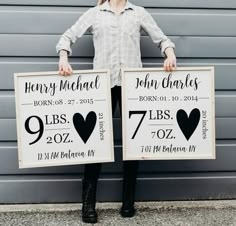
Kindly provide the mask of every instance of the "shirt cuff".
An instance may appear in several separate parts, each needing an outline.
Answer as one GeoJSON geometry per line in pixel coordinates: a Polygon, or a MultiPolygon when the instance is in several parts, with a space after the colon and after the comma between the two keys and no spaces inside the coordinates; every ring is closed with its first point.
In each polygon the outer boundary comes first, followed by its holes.
{"type": "Polygon", "coordinates": [[[56,53],[57,51],[58,55],[61,50],[66,50],[68,52],[68,56],[71,56],[72,54],[72,50],[70,46],[60,45],[58,44],[56,47],[56,53]]]}
{"type": "Polygon", "coordinates": [[[168,39],[168,40],[163,41],[161,44],[161,53],[163,57],[167,57],[165,53],[165,51],[167,48],[171,48],[175,49],[175,44],[168,39]]]}

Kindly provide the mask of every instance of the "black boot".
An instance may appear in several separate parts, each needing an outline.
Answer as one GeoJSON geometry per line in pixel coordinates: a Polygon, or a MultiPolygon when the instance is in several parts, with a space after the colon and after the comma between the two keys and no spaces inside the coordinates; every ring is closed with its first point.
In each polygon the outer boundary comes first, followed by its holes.
{"type": "Polygon", "coordinates": [[[121,216],[124,217],[132,217],[134,216],[136,211],[134,207],[135,190],[136,180],[138,165],[138,161],[124,161],[124,170],[123,185],[122,206],[120,212],[121,216]]]}
{"type": "Polygon", "coordinates": [[[97,214],[95,209],[96,205],[96,193],[97,183],[101,168],[101,164],[97,164],[89,164],[85,165],[84,176],[82,184],[82,199],[83,203],[82,210],[82,218],[83,222],[88,223],[96,223],[97,221],[97,214]]]}

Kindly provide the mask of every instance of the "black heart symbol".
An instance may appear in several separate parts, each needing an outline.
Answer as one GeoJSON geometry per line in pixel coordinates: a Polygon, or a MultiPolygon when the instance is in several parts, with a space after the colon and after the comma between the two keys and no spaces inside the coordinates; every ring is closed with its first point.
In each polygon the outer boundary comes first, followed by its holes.
{"type": "Polygon", "coordinates": [[[199,109],[195,108],[196,109],[193,109],[188,117],[186,112],[182,109],[178,110],[177,115],[177,121],[180,128],[182,132],[188,141],[197,127],[200,119],[200,113],[199,109]]]}
{"type": "Polygon", "coordinates": [[[97,119],[96,113],[92,111],[87,114],[85,121],[83,117],[80,113],[75,113],[73,117],[73,123],[76,130],[79,135],[85,144],[87,142],[93,131],[95,127],[97,119]]]}

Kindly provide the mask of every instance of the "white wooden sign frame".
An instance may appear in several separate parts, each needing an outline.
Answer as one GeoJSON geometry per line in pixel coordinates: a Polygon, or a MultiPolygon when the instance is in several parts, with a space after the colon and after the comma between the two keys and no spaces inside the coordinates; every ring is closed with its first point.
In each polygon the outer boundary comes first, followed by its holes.
{"type": "MultiPolygon", "coordinates": [[[[17,129],[18,148],[18,152],[19,168],[28,168],[39,167],[56,166],[67,165],[84,164],[93,163],[110,162],[114,162],[113,128],[112,121],[111,105],[110,70],[77,70],[73,72],[73,75],[68,76],[64,76],[58,75],[58,71],[40,72],[18,73],[14,74],[15,97],[16,107],[17,129]],[[26,122],[26,118],[23,118],[23,112],[30,111],[30,106],[27,110],[22,108],[23,103],[29,102],[31,99],[24,100],[22,93],[22,87],[20,87],[20,83],[21,79],[25,80],[36,79],[45,80],[50,77],[49,81],[71,81],[71,83],[80,76],[83,78],[83,76],[91,76],[91,80],[95,81],[95,74],[97,81],[99,76],[99,79],[102,80],[100,85],[102,88],[97,88],[96,87],[97,91],[93,91],[92,87],[90,92],[97,92],[98,95],[93,97],[93,101],[90,102],[91,105],[87,104],[87,100],[83,105],[83,108],[90,109],[92,105],[100,106],[98,110],[94,112],[93,117],[96,117],[95,124],[93,128],[89,138],[79,137],[85,142],[79,147],[83,147],[86,145],[97,147],[101,149],[102,142],[106,151],[102,154],[103,158],[96,157],[94,158],[81,160],[83,157],[78,157],[79,155],[83,156],[83,150],[80,150],[81,153],[73,154],[74,159],[69,161],[64,158],[60,160],[56,161],[54,159],[44,162],[46,161],[41,162],[34,159],[33,158],[31,163],[30,160],[24,161],[23,152],[25,152],[22,147],[27,147],[28,143],[25,145],[26,140],[24,139],[26,135],[22,136],[22,132],[26,122]],[[96,138],[100,136],[100,141],[94,140],[94,143],[90,142],[92,135],[97,137],[96,138]],[[102,96],[103,100],[95,100],[102,96]],[[93,135],[95,130],[97,129],[96,135],[93,135]],[[99,111],[103,112],[102,113],[98,115],[99,111]],[[77,155],[77,158],[74,157],[77,155]]],[[[82,105],[80,94],[77,89],[77,93],[73,95],[74,91],[70,91],[71,96],[72,100],[76,95],[77,99],[73,101],[73,107],[71,106],[72,102],[68,103],[66,98],[68,98],[67,91],[63,94],[63,98],[61,94],[55,97],[50,98],[56,100],[57,98],[61,98],[66,102],[66,106],[62,106],[65,112],[67,111],[66,108],[69,108],[68,112],[74,110],[79,109],[82,105]],[[76,101],[79,99],[80,101],[76,101]]],[[[44,151],[40,154],[43,159],[43,153],[52,151],[52,146],[48,145],[48,150],[44,151]]],[[[85,124],[89,120],[86,116],[81,114],[85,124]]],[[[66,156],[71,156],[73,150],[69,149],[69,153],[65,153],[66,156]]],[[[74,126],[73,134],[75,134],[77,129],[77,135],[79,134],[78,129],[74,126]]],[[[60,144],[57,146],[53,145],[53,148],[57,147],[60,152],[60,144]]],[[[69,126],[72,127],[72,122],[68,122],[69,126]]],[[[50,112],[50,108],[48,114],[52,114],[54,112],[50,112]]],[[[73,143],[73,139],[68,140],[73,143]]],[[[92,98],[86,93],[87,97],[92,98]]],[[[86,154],[89,156],[88,149],[86,154]]],[[[95,153],[90,152],[91,156],[95,153]]],[[[38,108],[38,112],[40,112],[40,108],[38,108]]],[[[53,101],[54,105],[57,102],[53,101]]],[[[74,124],[74,119],[73,117],[73,126],[74,124]]],[[[30,137],[32,135],[26,134],[30,137]]],[[[33,105],[31,103],[27,105],[33,105]]],[[[33,111],[35,115],[35,110],[33,110],[33,111]]],[[[85,95],[84,93],[83,99],[85,95]]],[[[63,139],[65,140],[65,136],[63,139]]]]}
{"type": "MultiPolygon", "coordinates": [[[[215,159],[215,108],[214,67],[179,67],[177,70],[172,72],[172,79],[176,78],[177,75],[190,73],[195,75],[199,73],[199,78],[207,79],[205,83],[199,84],[199,87],[203,87],[202,84],[208,84],[204,89],[209,96],[203,100],[204,98],[197,99],[202,102],[210,112],[208,113],[199,110],[199,122],[196,126],[195,131],[190,134],[190,138],[183,134],[184,132],[180,126],[177,117],[178,113],[183,113],[176,111],[174,115],[170,110],[166,116],[169,114],[176,116],[176,118],[172,117],[170,121],[175,124],[174,131],[177,133],[175,128],[177,123],[178,129],[178,134],[181,133],[182,138],[177,138],[181,143],[178,145],[180,146],[188,142],[194,144],[193,139],[196,139],[197,144],[192,148],[198,148],[202,145],[200,143],[201,137],[197,142],[198,137],[194,133],[201,129],[197,128],[202,126],[202,134],[205,134],[203,126],[199,124],[207,121],[209,127],[206,133],[208,135],[203,139],[208,139],[205,145],[211,148],[210,149],[207,154],[203,153],[195,154],[195,149],[193,154],[187,154],[183,153],[178,154],[174,153],[167,154],[163,154],[167,149],[170,153],[171,149],[165,148],[168,147],[159,141],[161,140],[149,141],[151,140],[149,132],[150,126],[147,126],[147,121],[152,118],[147,118],[146,114],[140,122],[141,115],[139,115],[139,119],[132,125],[131,119],[137,117],[133,115],[132,116],[130,111],[142,111],[149,110],[145,107],[150,103],[150,106],[156,105],[154,108],[150,107],[150,114],[156,108],[164,110],[168,100],[170,109],[174,109],[173,102],[167,91],[165,96],[161,102],[159,95],[163,95],[163,83],[162,79],[171,73],[170,72],[166,72],[161,68],[132,68],[134,69],[126,68],[122,70],[122,125],[123,147],[123,160],[162,160],[195,159],[215,159]],[[143,91],[145,88],[139,86],[144,85],[144,78],[147,78],[148,73],[153,80],[154,76],[156,80],[161,81],[158,87],[155,91],[143,91]],[[141,101],[140,95],[154,96],[155,95],[159,101],[146,103],[141,101]],[[142,147],[142,154],[139,149],[142,142],[141,140],[145,140],[142,147]],[[210,78],[201,77],[200,74],[207,74],[210,78]],[[136,127],[141,122],[138,133],[136,127]],[[206,120],[202,119],[204,112],[206,120]],[[143,78],[142,82],[138,78],[143,78]],[[135,88],[140,90],[135,92],[135,88]],[[135,135],[137,140],[134,140],[134,135],[135,135]],[[155,142],[156,146],[152,146],[155,142]],[[164,109],[161,108],[165,105],[164,109]]],[[[183,103],[179,102],[175,102],[181,106],[179,110],[184,110],[184,103],[187,109],[191,103],[187,102],[183,103]]],[[[186,111],[186,116],[190,118],[190,111],[186,111]]],[[[171,144],[171,140],[165,140],[166,144],[171,144]]],[[[176,137],[172,135],[171,139],[176,139],[177,135],[176,137]]],[[[188,152],[188,149],[181,149],[185,152],[188,152]]],[[[189,91],[191,97],[193,92],[189,91]]],[[[154,131],[153,135],[157,135],[154,131]]],[[[193,151],[190,146],[188,147],[193,151]]],[[[169,122],[167,119],[165,122],[169,122]]]]}

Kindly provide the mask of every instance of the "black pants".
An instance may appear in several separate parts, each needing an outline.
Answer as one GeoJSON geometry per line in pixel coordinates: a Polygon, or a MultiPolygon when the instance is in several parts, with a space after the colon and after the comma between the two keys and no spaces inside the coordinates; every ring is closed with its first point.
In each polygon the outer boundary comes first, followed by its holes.
{"type": "Polygon", "coordinates": [[[114,116],[115,111],[117,104],[119,105],[120,109],[120,116],[122,113],[121,98],[121,88],[120,86],[116,86],[111,89],[112,101],[112,115],[114,116]]]}
{"type": "MultiPolygon", "coordinates": [[[[124,198],[124,195],[132,199],[132,196],[134,196],[135,187],[137,171],[138,167],[138,161],[124,161],[123,164],[123,174],[124,172],[123,180],[124,178],[123,185],[123,200],[127,198],[124,198]],[[124,193],[125,191],[126,195],[124,193]]],[[[93,164],[86,164],[85,167],[84,175],[84,179],[89,180],[97,181],[100,174],[101,168],[102,163],[97,163],[93,164]]],[[[120,114],[120,116],[122,111],[121,100],[121,88],[120,86],[116,86],[111,89],[112,101],[112,111],[113,117],[115,112],[117,104],[119,104],[120,114]]]]}

